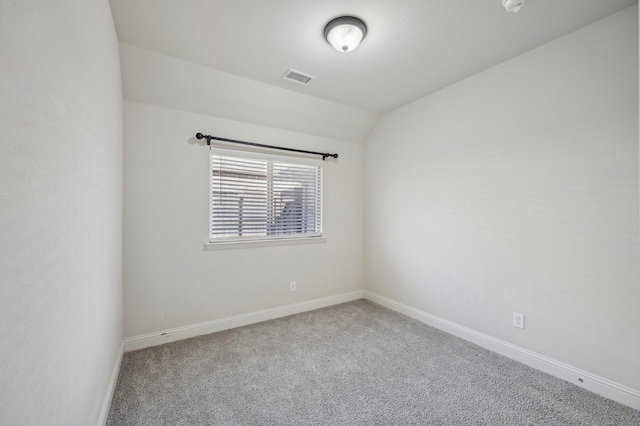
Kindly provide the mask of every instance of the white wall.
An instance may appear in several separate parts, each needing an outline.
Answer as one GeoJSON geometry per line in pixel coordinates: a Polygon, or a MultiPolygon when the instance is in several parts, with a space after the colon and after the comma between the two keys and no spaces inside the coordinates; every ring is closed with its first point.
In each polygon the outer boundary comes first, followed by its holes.
{"type": "Polygon", "coordinates": [[[365,146],[365,277],[367,290],[636,389],[640,389],[640,295],[638,205],[638,8],[634,6],[383,116],[365,146]],[[526,314],[524,332],[511,326],[512,311],[526,314]]]}
{"type": "Polygon", "coordinates": [[[124,221],[125,225],[124,263],[125,291],[125,336],[129,337],[339,294],[361,289],[363,285],[362,210],[363,145],[359,144],[140,103],[125,101],[124,221]],[[327,243],[205,251],[204,246],[208,239],[209,148],[194,143],[197,131],[230,138],[304,149],[339,153],[339,159],[327,161],[324,167],[324,233],[327,243]],[[289,281],[297,281],[297,292],[289,292],[289,281]]]}
{"type": "Polygon", "coordinates": [[[122,98],[117,42],[108,1],[67,0],[52,2],[28,0],[18,1],[0,0],[0,361],[0,425],[96,425],[118,355],[122,340],[122,98]]]}

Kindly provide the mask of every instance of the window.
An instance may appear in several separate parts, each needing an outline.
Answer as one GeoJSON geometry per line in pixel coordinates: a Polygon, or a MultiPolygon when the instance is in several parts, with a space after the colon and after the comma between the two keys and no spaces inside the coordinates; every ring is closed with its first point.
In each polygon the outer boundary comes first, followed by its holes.
{"type": "Polygon", "coordinates": [[[211,158],[211,176],[209,238],[210,243],[239,240],[257,240],[321,236],[322,176],[322,168],[317,161],[275,156],[261,154],[212,149],[211,158]]]}

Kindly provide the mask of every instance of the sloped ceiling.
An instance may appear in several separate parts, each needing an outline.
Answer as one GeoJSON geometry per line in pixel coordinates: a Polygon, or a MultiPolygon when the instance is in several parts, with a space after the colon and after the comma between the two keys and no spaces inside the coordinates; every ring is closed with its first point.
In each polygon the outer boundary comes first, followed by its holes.
{"type": "MultiPolygon", "coordinates": [[[[359,143],[364,142],[381,114],[420,98],[637,3],[637,0],[526,0],[519,13],[507,13],[498,0],[123,0],[110,0],[119,41],[125,99],[250,123],[359,143]],[[323,27],[334,17],[348,14],[355,15],[366,21],[370,32],[358,49],[346,55],[336,51],[323,39],[323,27]],[[317,77],[306,87],[281,79],[289,68],[317,77]]],[[[515,80],[519,76],[504,76],[515,80]]]]}
{"type": "Polygon", "coordinates": [[[121,42],[239,76],[376,113],[389,111],[504,61],[636,3],[636,0],[526,0],[519,13],[506,13],[499,0],[195,0],[110,0],[118,35],[121,42]],[[366,20],[370,32],[359,48],[350,54],[342,54],[332,49],[323,38],[322,33],[325,24],[335,16],[351,14],[366,20]],[[306,87],[280,79],[290,67],[317,78],[306,87]]]}

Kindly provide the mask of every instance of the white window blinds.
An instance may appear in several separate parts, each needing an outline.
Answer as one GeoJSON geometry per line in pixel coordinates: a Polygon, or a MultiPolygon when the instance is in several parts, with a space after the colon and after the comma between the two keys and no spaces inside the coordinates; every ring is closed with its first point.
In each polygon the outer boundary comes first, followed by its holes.
{"type": "Polygon", "coordinates": [[[211,151],[211,186],[209,239],[210,243],[232,240],[248,240],[321,236],[322,174],[322,166],[299,163],[293,157],[289,160],[280,161],[266,156],[211,151]]]}

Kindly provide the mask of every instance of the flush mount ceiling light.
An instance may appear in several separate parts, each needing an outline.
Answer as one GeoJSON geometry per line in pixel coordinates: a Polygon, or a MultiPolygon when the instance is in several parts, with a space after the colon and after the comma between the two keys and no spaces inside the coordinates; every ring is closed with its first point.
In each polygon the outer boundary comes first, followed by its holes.
{"type": "Polygon", "coordinates": [[[334,19],[327,23],[324,29],[324,35],[327,42],[333,46],[337,51],[345,53],[349,52],[355,49],[365,37],[367,33],[367,26],[361,19],[351,16],[342,16],[334,19]]]}
{"type": "Polygon", "coordinates": [[[520,9],[525,0],[502,0],[503,7],[509,12],[518,12],[520,9]]]}

